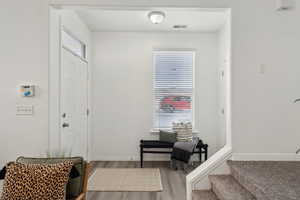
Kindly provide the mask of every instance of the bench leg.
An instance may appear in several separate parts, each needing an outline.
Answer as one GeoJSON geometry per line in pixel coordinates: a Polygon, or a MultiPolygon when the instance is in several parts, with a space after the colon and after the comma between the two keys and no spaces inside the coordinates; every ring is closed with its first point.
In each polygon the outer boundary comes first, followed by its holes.
{"type": "Polygon", "coordinates": [[[200,147],[199,149],[199,157],[200,165],[202,162],[202,151],[200,147]]]}
{"type": "Polygon", "coordinates": [[[140,147],[140,167],[143,168],[143,147],[140,147]]]}
{"type": "Polygon", "coordinates": [[[206,145],[205,150],[205,162],[208,158],[208,149],[206,145]]]}

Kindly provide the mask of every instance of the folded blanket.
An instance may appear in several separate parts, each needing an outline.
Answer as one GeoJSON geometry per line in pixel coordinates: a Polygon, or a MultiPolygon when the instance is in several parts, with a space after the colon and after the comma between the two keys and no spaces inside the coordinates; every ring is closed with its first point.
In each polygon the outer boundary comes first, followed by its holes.
{"type": "Polygon", "coordinates": [[[171,158],[172,160],[176,160],[181,161],[185,163],[189,163],[190,159],[191,155],[192,156],[195,149],[199,141],[199,139],[197,138],[193,138],[193,140],[189,142],[176,142],[173,147],[173,152],[172,150],[171,158]]]}

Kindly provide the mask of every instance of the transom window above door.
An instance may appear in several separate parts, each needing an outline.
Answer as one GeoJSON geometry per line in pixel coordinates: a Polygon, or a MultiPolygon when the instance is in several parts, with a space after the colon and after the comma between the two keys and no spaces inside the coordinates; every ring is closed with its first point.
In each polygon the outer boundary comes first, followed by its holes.
{"type": "Polygon", "coordinates": [[[65,28],[62,28],[61,35],[61,39],[62,47],[69,51],[76,56],[77,56],[85,60],[87,58],[86,53],[87,47],[86,49],[86,44],[85,44],[78,39],[69,31],[65,28]]]}
{"type": "Polygon", "coordinates": [[[153,129],[168,129],[172,128],[172,122],[190,122],[194,124],[193,110],[194,90],[194,63],[195,51],[153,51],[153,62],[154,66],[153,75],[153,114],[154,112],[153,121],[153,129]]]}

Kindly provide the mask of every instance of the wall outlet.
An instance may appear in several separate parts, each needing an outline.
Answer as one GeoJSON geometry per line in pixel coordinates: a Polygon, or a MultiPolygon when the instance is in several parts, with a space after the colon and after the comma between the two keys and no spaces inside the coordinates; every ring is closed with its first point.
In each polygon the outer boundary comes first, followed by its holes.
{"type": "Polygon", "coordinates": [[[16,108],[16,115],[33,115],[33,105],[17,105],[16,108]]]}

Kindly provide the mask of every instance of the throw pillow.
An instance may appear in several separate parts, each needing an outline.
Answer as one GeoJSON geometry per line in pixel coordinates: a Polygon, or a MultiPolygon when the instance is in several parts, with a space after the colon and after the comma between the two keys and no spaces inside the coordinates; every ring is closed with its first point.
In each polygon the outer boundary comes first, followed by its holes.
{"type": "Polygon", "coordinates": [[[17,163],[28,164],[56,164],[61,163],[65,161],[71,161],[73,164],[72,170],[71,170],[68,183],[66,189],[66,199],[74,199],[74,198],[79,196],[83,191],[84,178],[85,174],[85,166],[86,164],[82,157],[75,157],[55,158],[52,157],[48,158],[38,158],[22,157],[18,157],[16,161],[17,163]],[[79,176],[77,177],[73,175],[76,175],[72,173],[74,167],[79,174],[79,176]]]}
{"type": "Polygon", "coordinates": [[[177,141],[182,142],[189,142],[193,140],[192,125],[190,122],[184,123],[185,122],[181,122],[179,123],[173,123],[173,132],[174,130],[177,134],[177,141]]]}
{"type": "Polygon", "coordinates": [[[175,143],[177,140],[176,132],[172,132],[161,130],[159,132],[159,140],[163,142],[166,142],[175,143]]]}
{"type": "Polygon", "coordinates": [[[64,161],[66,162],[55,164],[46,165],[44,164],[28,164],[12,163],[8,165],[3,187],[3,192],[0,200],[10,200],[14,199],[19,200],[64,200],[65,194],[65,189],[73,163],[70,161],[64,161]]]}

